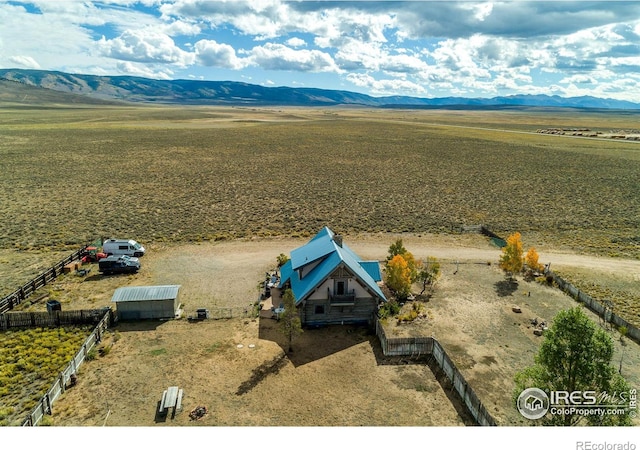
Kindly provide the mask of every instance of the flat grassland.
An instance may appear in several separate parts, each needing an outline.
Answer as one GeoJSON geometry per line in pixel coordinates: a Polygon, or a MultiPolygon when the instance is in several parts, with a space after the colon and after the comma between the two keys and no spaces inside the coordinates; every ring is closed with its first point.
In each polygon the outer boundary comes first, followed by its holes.
{"type": "MultiPolygon", "coordinates": [[[[293,248],[278,241],[285,237],[303,240],[326,225],[348,236],[380,236],[382,248],[362,257],[384,258],[389,236],[445,235],[465,224],[486,224],[501,236],[520,230],[526,246],[534,245],[539,251],[640,259],[640,143],[538,134],[536,129],[558,127],[603,130],[636,128],[637,114],[545,110],[517,111],[420,111],[408,110],[176,107],[0,108],[0,269],[2,294],[12,291],[36,270],[54,263],[58,255],[101,237],[134,237],[163,257],[143,260],[143,270],[135,277],[65,277],[47,289],[50,295],[63,301],[63,308],[105,306],[118,284],[183,283],[188,310],[203,306],[249,305],[258,296],[255,287],[268,266],[245,249],[268,248],[270,259],[293,248]],[[212,260],[195,243],[215,253],[220,249],[208,241],[228,241],[240,256],[212,260]],[[203,254],[201,264],[189,256],[203,254]]],[[[348,380],[374,367],[371,377],[353,381],[341,393],[362,389],[362,399],[372,389],[381,394],[365,404],[352,401],[316,417],[316,425],[390,424],[385,405],[406,405],[396,416],[396,425],[463,424],[450,402],[437,414],[411,415],[415,411],[431,411],[446,400],[447,393],[425,367],[400,368],[381,364],[370,337],[359,333],[319,336],[310,333],[301,338],[335,343],[335,351],[277,367],[282,376],[269,378],[251,393],[237,395],[241,382],[251,380],[251,373],[282,354],[268,322],[231,322],[218,330],[214,321],[197,329],[182,321],[169,322],[151,330],[122,329],[122,338],[107,357],[92,362],[79,381],[81,389],[71,390],[61,400],[54,421],[61,425],[153,424],[156,394],[175,382],[191,386],[185,408],[204,400],[214,411],[202,424],[299,424],[315,412],[313,400],[327,392],[325,383],[307,384],[311,373],[322,373],[330,386],[340,382],[344,367],[358,360],[348,380]],[[287,396],[272,396],[292,376],[301,388],[287,396]],[[294,403],[300,407],[291,418],[275,414],[294,403]],[[306,406],[292,398],[309,388],[306,406]],[[253,355],[235,346],[256,343],[253,355]],[[197,381],[203,373],[214,376],[200,386],[197,381]],[[266,405],[259,417],[251,413],[257,405],[266,405]],[[209,383],[220,384],[221,398],[209,383]],[[113,403],[101,404],[108,392],[113,403]],[[223,366],[225,360],[241,365],[223,366]]],[[[536,346],[524,324],[508,316],[512,299],[494,293],[500,275],[487,267],[471,276],[469,292],[482,280],[495,316],[485,313],[465,328],[473,333],[455,332],[445,346],[475,383],[490,380],[477,389],[501,424],[521,424],[492,388],[508,388],[515,358],[530,358],[536,346]],[[478,335],[492,344],[493,355],[474,343],[478,335]],[[529,353],[505,346],[513,334],[529,353]],[[511,330],[499,339],[489,331],[507,325],[511,330]]],[[[433,310],[436,320],[454,312],[461,318],[475,302],[470,293],[447,291],[457,283],[452,279],[440,307],[433,310]],[[459,308],[450,303],[456,294],[461,300],[459,308]]],[[[632,275],[617,278],[604,270],[597,279],[607,292],[628,292],[636,281],[632,275]]],[[[548,317],[542,290],[532,314],[548,317]]],[[[628,315],[640,314],[637,298],[626,298],[628,315]]],[[[189,422],[184,414],[168,424],[189,422]]],[[[569,274],[585,278],[585,273],[568,268],[569,274]]]]}
{"type": "Polygon", "coordinates": [[[0,248],[37,249],[83,244],[101,236],[134,236],[142,242],[210,240],[257,236],[308,236],[325,224],[341,232],[445,232],[462,224],[487,224],[500,234],[521,231],[532,245],[617,256],[640,258],[640,143],[536,134],[536,129],[548,127],[587,127],[597,130],[633,128],[638,116],[633,114],[561,112],[438,111],[343,109],[265,109],[196,107],[91,107],[48,109],[0,108],[0,167],[3,175],[0,181],[0,248]]]}

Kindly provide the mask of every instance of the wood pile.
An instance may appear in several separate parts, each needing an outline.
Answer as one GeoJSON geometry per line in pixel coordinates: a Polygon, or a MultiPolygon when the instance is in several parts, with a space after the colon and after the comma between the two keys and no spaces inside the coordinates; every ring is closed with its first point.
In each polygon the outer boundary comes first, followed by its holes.
{"type": "Polygon", "coordinates": [[[204,406],[199,406],[194,409],[194,410],[190,412],[189,416],[191,420],[198,420],[205,416],[208,412],[207,408],[204,406]]]}

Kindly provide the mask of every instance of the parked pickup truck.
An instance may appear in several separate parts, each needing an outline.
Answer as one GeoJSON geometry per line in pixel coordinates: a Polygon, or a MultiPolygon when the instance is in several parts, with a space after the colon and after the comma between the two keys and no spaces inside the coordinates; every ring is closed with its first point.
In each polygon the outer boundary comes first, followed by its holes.
{"type": "Polygon", "coordinates": [[[106,275],[122,273],[136,273],[140,268],[140,263],[138,258],[124,255],[113,255],[100,259],[98,263],[99,267],[99,271],[106,275]]]}

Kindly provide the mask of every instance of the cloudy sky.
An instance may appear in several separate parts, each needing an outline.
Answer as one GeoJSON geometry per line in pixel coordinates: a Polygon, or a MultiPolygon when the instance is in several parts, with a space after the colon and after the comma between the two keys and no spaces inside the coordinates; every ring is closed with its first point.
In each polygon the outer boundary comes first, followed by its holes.
{"type": "Polygon", "coordinates": [[[40,69],[99,75],[130,75],[161,79],[233,80],[268,86],[298,86],[348,90],[379,96],[385,95],[489,97],[516,94],[554,94],[567,97],[586,95],[640,102],[640,1],[517,1],[495,2],[455,1],[370,1],[194,0],[16,1],[0,0],[0,68],[40,69]]]}

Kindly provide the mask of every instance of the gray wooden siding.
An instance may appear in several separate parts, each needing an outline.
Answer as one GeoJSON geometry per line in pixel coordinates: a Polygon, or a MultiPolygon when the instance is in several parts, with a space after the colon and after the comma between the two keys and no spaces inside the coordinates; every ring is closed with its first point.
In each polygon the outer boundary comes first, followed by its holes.
{"type": "Polygon", "coordinates": [[[329,299],[307,300],[302,307],[301,318],[303,325],[351,324],[360,323],[365,324],[369,322],[377,310],[377,303],[376,299],[370,297],[368,298],[356,298],[354,305],[350,306],[332,306],[329,299]],[[324,313],[319,314],[315,312],[317,306],[323,307],[324,313]]]}

